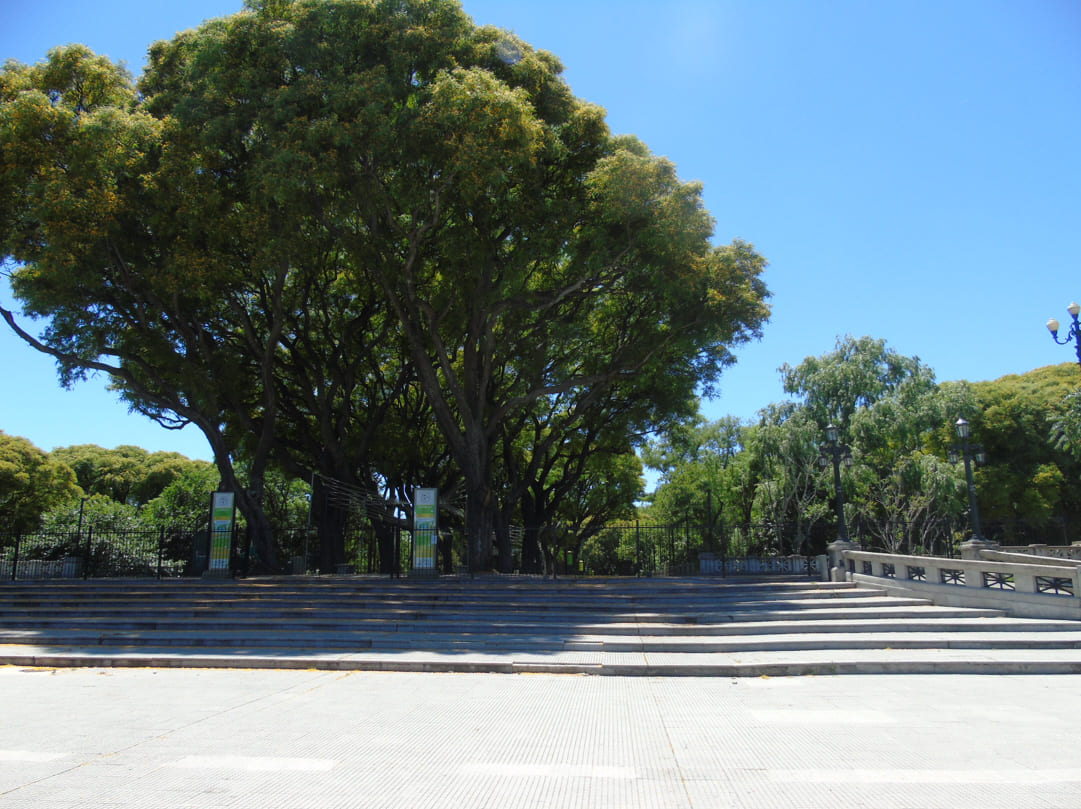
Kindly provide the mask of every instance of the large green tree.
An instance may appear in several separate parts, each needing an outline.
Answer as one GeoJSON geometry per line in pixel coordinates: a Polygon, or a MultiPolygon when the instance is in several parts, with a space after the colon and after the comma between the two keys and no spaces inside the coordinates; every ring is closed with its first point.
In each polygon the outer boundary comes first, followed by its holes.
{"type": "Polygon", "coordinates": [[[747,458],[743,445],[746,429],[738,420],[729,416],[710,423],[698,414],[691,418],[674,424],[644,447],[641,453],[644,464],[660,474],[660,486],[652,499],[651,518],[662,522],[676,522],[692,516],[701,524],[713,522],[726,511],[729,522],[750,522],[750,516],[741,507],[738,485],[734,482],[741,476],[740,461],[747,458]]]}
{"type": "Polygon", "coordinates": [[[1029,537],[1039,537],[1042,530],[1062,536],[1061,528],[1050,528],[1052,518],[1064,519],[1071,524],[1081,520],[1081,497],[1076,484],[1081,474],[1081,464],[1070,443],[1056,440],[1064,435],[1059,429],[1069,418],[1071,401],[1079,379],[1075,362],[1035,369],[1026,373],[970,384],[975,407],[969,418],[975,440],[983,444],[988,463],[977,471],[980,515],[991,529],[999,531],[1005,540],[1023,542],[1029,537]]]}
{"type": "Polygon", "coordinates": [[[769,406],[762,411],[759,421],[745,436],[747,450],[756,456],[760,477],[754,491],[752,514],[755,521],[771,526],[776,533],[776,547],[780,552],[799,553],[807,550],[816,525],[828,519],[831,512],[829,502],[836,494],[829,483],[828,471],[821,466],[819,448],[824,433],[809,408],[785,404],[769,406]]]}
{"type": "Polygon", "coordinates": [[[813,420],[823,428],[831,422],[846,434],[852,417],[859,409],[869,407],[895,391],[903,384],[912,384],[912,379],[933,381],[934,377],[917,357],[908,357],[887,346],[886,341],[865,336],[858,338],[849,335],[838,339],[833,351],[816,357],[807,357],[797,366],[784,365],[780,370],[785,392],[796,396],[813,420]]]}
{"type": "Polygon", "coordinates": [[[381,285],[396,316],[436,420],[466,481],[466,521],[474,564],[482,567],[490,555],[492,530],[501,505],[492,485],[498,444],[508,422],[542,398],[575,396],[570,412],[580,416],[601,405],[608,389],[637,375],[646,381],[665,371],[690,389],[715,382],[718,371],[732,359],[728,347],[755,334],[765,314],[760,259],[747,244],[710,248],[711,223],[701,206],[699,187],[679,182],[670,163],[653,157],[639,142],[609,136],[596,109],[573,98],[559,76],[559,63],[498,31],[478,28],[455,68],[397,76],[396,91],[368,99],[395,127],[336,135],[318,154],[351,152],[355,182],[364,192],[336,202],[344,207],[334,220],[361,223],[341,235],[362,260],[357,263],[381,285]]]}
{"type": "Polygon", "coordinates": [[[66,501],[78,498],[82,493],[77,484],[75,474],[69,466],[61,461],[51,457],[24,438],[8,435],[0,431],[0,531],[29,531],[37,528],[44,513],[66,501]]]}
{"type": "Polygon", "coordinates": [[[236,207],[223,184],[209,183],[209,174],[188,149],[175,148],[176,122],[154,117],[125,71],[79,45],[52,50],[47,61],[31,67],[8,62],[0,76],[0,253],[16,265],[11,284],[27,315],[47,321],[45,332],[37,337],[18,324],[10,311],[0,313],[27,342],[57,359],[63,384],[70,384],[91,371],[104,371],[133,407],[172,428],[194,423],[210,441],[223,484],[237,494],[261,558],[274,560],[269,525],[259,502],[272,436],[275,388],[268,385],[283,325],[281,300],[289,266],[261,238],[259,212],[236,207]],[[240,450],[247,454],[250,479],[241,484],[233,463],[240,450]],[[255,413],[265,414],[260,425],[252,422],[255,413]]]}
{"type": "MultiPolygon", "coordinates": [[[[203,470],[207,464],[201,461],[193,461],[176,452],[149,452],[137,446],[122,446],[109,450],[96,445],[76,445],[52,450],[50,457],[67,465],[74,471],[79,485],[87,496],[103,495],[117,502],[138,506],[144,505],[160,495],[169,485],[193,468],[203,470]]],[[[212,485],[207,492],[214,490],[212,485]]]]}
{"type": "Polygon", "coordinates": [[[518,440],[523,412],[561,397],[560,432],[586,430],[615,388],[648,397],[667,385],[666,403],[714,386],[735,345],[756,335],[767,314],[762,258],[745,242],[715,248],[699,185],[680,181],[673,166],[634,139],[610,134],[601,110],[572,96],[557,59],[493,27],[476,27],[453,0],[300,0],[250,3],[244,11],[154,46],[137,92],[124,72],[81,48],[58,49],[43,67],[8,66],[1,87],[0,241],[4,257],[19,263],[13,286],[29,314],[47,319],[45,335],[24,337],[57,357],[68,380],[90,369],[106,370],[134,407],[166,423],[194,422],[208,436],[225,485],[236,490],[263,559],[274,558],[262,499],[268,467],[274,463],[349,479],[364,488],[388,484],[370,435],[414,380],[465,483],[467,527],[474,565],[488,564],[493,526],[508,504],[495,487],[501,442],[518,440]],[[241,486],[234,461],[243,456],[248,478],[241,486]]]}

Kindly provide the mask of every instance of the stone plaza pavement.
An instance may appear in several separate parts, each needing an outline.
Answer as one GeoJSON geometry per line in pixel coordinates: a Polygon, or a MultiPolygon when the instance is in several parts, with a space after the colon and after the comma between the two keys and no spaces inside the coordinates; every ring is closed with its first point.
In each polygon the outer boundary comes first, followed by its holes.
{"type": "Polygon", "coordinates": [[[274,807],[359,807],[536,809],[540,807],[735,807],[973,809],[1075,809],[1081,806],[1081,675],[862,675],[781,677],[600,677],[548,674],[495,674],[296,670],[31,668],[0,667],[0,807],[7,809],[122,809],[126,807],[274,807]]]}

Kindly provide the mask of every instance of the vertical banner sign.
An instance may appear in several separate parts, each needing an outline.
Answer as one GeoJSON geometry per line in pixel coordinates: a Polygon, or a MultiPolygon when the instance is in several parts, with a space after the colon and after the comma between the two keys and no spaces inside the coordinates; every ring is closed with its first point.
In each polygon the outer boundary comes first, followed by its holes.
{"type": "Polygon", "coordinates": [[[209,563],[209,571],[228,571],[229,567],[232,534],[235,512],[235,492],[215,492],[212,496],[210,548],[209,563]]]}
{"type": "Polygon", "coordinates": [[[438,530],[437,510],[438,504],[438,490],[434,488],[415,488],[414,493],[414,569],[435,571],[438,530]]]}

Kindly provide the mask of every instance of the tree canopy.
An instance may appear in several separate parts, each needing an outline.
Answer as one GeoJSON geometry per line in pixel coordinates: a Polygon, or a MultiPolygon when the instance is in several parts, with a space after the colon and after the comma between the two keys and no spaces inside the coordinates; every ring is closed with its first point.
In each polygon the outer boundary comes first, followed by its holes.
{"type": "Polygon", "coordinates": [[[81,494],[75,475],[69,466],[51,457],[24,438],[8,435],[0,431],[0,531],[26,531],[36,528],[43,513],[81,494]]]}
{"type": "MultiPolygon", "coordinates": [[[[691,410],[696,392],[713,390],[736,345],[756,337],[768,314],[763,258],[745,241],[715,247],[699,184],[680,181],[674,165],[632,137],[610,134],[600,108],[572,96],[558,59],[495,27],[476,27],[454,0],[297,0],[257,4],[150,47],[148,66],[136,85],[124,70],[79,45],[56,49],[39,66],[5,65],[0,81],[0,256],[16,265],[11,284],[26,313],[47,323],[39,336],[2,314],[25,339],[57,359],[65,383],[92,369],[107,371],[131,406],[171,426],[194,422],[209,439],[224,485],[236,491],[262,560],[274,560],[263,503],[269,468],[336,477],[375,493],[412,482],[465,487],[464,519],[474,567],[490,564],[493,530],[506,525],[527,490],[567,491],[594,463],[547,464],[577,442],[578,453],[632,448],[642,435],[691,410]],[[399,421],[411,414],[438,428],[439,442],[415,440],[429,455],[407,463],[386,435],[426,434],[424,423],[399,421]],[[512,480],[503,461],[516,456],[526,477],[512,480]],[[424,481],[397,477],[405,468],[424,481]]],[[[498,564],[509,570],[509,546],[500,542],[498,564]]]]}
{"type": "Polygon", "coordinates": [[[1081,473],[1075,448],[1078,368],[1072,362],[985,382],[937,382],[931,369],[915,357],[904,357],[877,338],[840,338],[834,351],[779,369],[791,400],[766,406],[753,423],[694,420],[675,425],[643,451],[643,460],[661,474],[661,484],[652,499],[651,517],[666,522],[704,514],[708,497],[722,506],[729,526],[752,526],[778,549],[822,546],[837,535],[834,513],[828,506],[835,495],[829,459],[821,456],[826,426],[833,422],[851,453],[852,465],[841,472],[849,534],[878,547],[945,551],[969,527],[964,517],[969,505],[963,466],[949,460],[957,419],[966,418],[987,459],[974,470],[984,534],[1013,545],[1037,541],[1060,542],[1081,524],[1081,506],[1070,483],[1081,473]]]}

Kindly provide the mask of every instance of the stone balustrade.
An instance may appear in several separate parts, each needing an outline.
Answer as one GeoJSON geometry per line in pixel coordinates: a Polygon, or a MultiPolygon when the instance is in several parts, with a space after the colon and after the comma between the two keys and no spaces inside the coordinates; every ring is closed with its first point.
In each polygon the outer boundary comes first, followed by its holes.
{"type": "Polygon", "coordinates": [[[1002,546],[996,550],[1004,552],[1072,560],[1081,562],[1081,542],[1076,542],[1071,545],[1057,545],[1033,544],[1022,546],[1002,546]]]}
{"type": "Polygon", "coordinates": [[[723,556],[710,552],[699,552],[698,557],[699,564],[698,573],[706,575],[789,574],[805,574],[817,578],[826,578],[826,555],[809,557],[802,555],[772,556],[723,556]]]}
{"type": "Polygon", "coordinates": [[[893,594],[924,597],[936,604],[1000,609],[1012,615],[1025,617],[1081,619],[1081,563],[1063,559],[1005,552],[994,549],[979,550],[970,558],[954,559],[861,551],[851,544],[838,542],[830,546],[830,565],[835,581],[845,579],[881,588],[893,594]]]}

